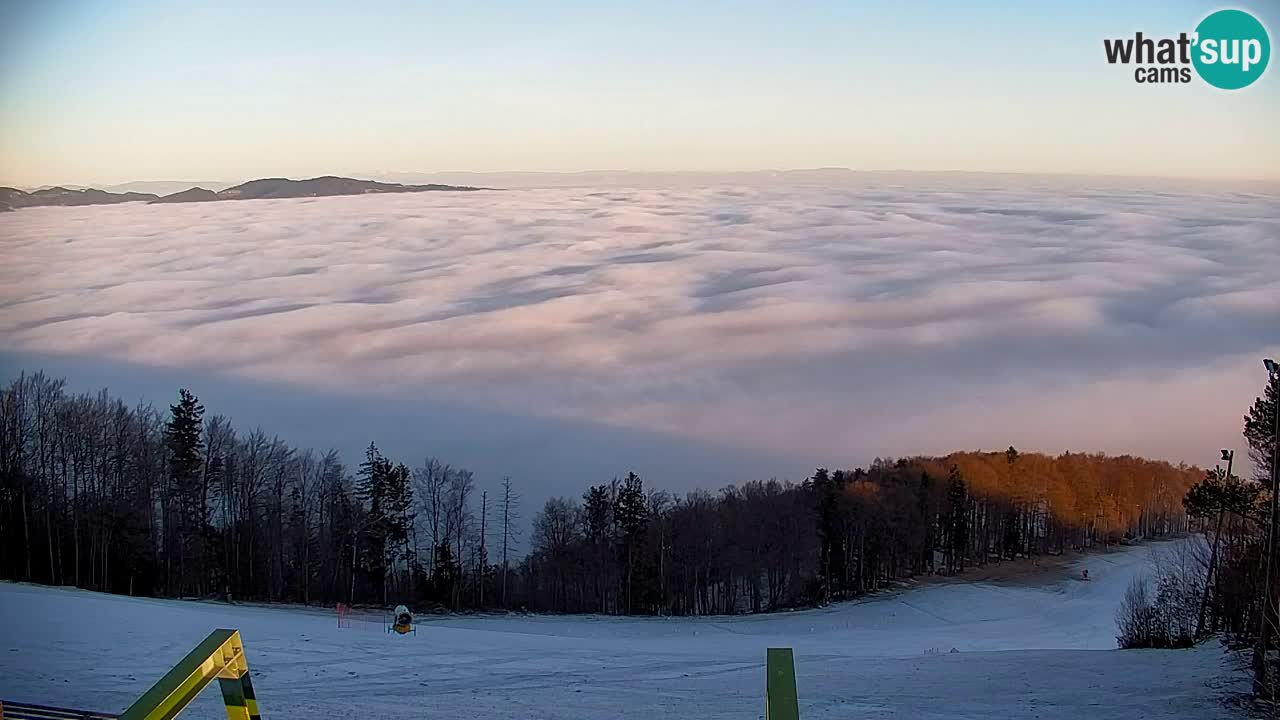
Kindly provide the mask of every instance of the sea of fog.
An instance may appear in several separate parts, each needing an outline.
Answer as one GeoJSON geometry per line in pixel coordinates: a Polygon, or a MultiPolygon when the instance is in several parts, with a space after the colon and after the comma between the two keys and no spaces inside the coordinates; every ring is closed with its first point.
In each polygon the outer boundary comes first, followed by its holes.
{"type": "Polygon", "coordinates": [[[1239,445],[1240,417],[1264,383],[1259,357],[1280,351],[1280,196],[1257,191],[1046,184],[1005,178],[952,184],[942,175],[911,182],[834,187],[815,184],[555,188],[188,204],[29,208],[0,216],[0,376],[45,367],[81,391],[108,385],[117,395],[167,406],[181,384],[244,429],[259,425],[298,445],[344,450],[350,463],[371,439],[412,466],[430,453],[474,469],[485,483],[508,473],[526,484],[534,501],[635,469],[652,484],[674,490],[773,476],[798,478],[814,466],[864,464],[874,457],[965,448],[1128,451],[1196,463],[1212,463],[1219,447],[1239,445]]]}

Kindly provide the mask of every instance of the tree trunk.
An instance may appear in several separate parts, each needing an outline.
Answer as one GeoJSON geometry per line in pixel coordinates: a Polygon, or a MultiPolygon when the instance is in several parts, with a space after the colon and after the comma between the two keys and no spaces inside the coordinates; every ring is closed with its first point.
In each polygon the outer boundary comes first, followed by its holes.
{"type": "Polygon", "coordinates": [[[24,580],[31,583],[32,569],[31,546],[28,511],[28,503],[25,484],[24,483],[21,495],[21,506],[23,525],[25,572],[24,580]]]}

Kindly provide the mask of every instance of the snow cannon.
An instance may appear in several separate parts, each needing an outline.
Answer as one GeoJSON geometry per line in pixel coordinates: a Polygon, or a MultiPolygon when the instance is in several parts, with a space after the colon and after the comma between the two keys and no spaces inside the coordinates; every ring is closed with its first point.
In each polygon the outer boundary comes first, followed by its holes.
{"type": "Polygon", "coordinates": [[[398,605],[394,611],[394,621],[391,628],[396,632],[402,635],[414,631],[412,624],[413,619],[411,613],[405,605],[398,605]]]}

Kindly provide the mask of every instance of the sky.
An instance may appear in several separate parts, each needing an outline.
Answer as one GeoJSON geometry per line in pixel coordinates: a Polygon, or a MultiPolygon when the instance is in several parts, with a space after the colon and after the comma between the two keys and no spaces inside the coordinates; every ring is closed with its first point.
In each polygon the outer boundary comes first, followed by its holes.
{"type": "MultiPolygon", "coordinates": [[[[142,0],[7,0],[0,10],[0,183],[22,187],[158,180],[238,181],[255,177],[465,171],[728,171],[839,166],[863,170],[949,170],[1242,179],[1280,177],[1280,73],[1274,68],[1244,92],[1220,92],[1201,84],[1141,87],[1128,70],[1104,62],[1103,38],[1188,32],[1219,3],[1195,0],[1010,4],[1002,2],[614,2],[368,3],[266,2],[177,3],[142,0]]],[[[1271,28],[1280,27],[1280,7],[1268,0],[1243,4],[1271,28]]]]}

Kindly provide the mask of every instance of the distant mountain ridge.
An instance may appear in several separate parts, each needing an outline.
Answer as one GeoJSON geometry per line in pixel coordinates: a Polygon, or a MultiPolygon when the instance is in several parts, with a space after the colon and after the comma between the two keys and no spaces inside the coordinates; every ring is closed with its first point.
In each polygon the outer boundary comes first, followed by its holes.
{"type": "Polygon", "coordinates": [[[192,188],[161,197],[150,202],[153,203],[171,203],[212,201],[220,199],[217,192],[199,187],[192,187],[192,188]]]}
{"type": "Polygon", "coordinates": [[[437,191],[472,191],[486,188],[440,184],[412,185],[371,181],[334,176],[323,176],[301,180],[293,180],[282,178],[269,178],[253,180],[218,191],[197,187],[162,196],[152,193],[130,192],[114,193],[92,188],[72,189],[61,187],[46,188],[30,192],[8,187],[0,187],[0,212],[39,206],[78,206],[134,202],[167,203],[203,202],[248,199],[275,199],[437,191]]]}
{"type": "Polygon", "coordinates": [[[479,187],[437,184],[411,185],[363,180],[334,176],[323,176],[301,180],[293,180],[282,178],[269,178],[253,180],[216,192],[200,188],[194,188],[152,200],[152,203],[200,202],[251,199],[276,199],[374,194],[423,192],[434,191],[472,191],[484,189],[479,187]]]}
{"type": "Polygon", "coordinates": [[[95,189],[74,190],[62,187],[54,187],[38,190],[30,193],[10,187],[0,187],[0,210],[14,210],[26,207],[43,206],[77,206],[149,201],[159,199],[155,194],[130,192],[124,193],[111,193],[95,189]]]}
{"type": "Polygon", "coordinates": [[[135,181],[107,186],[102,186],[98,189],[116,193],[129,192],[153,193],[162,197],[192,188],[205,188],[216,192],[227,188],[238,183],[219,180],[153,180],[151,181],[135,181]]]}

